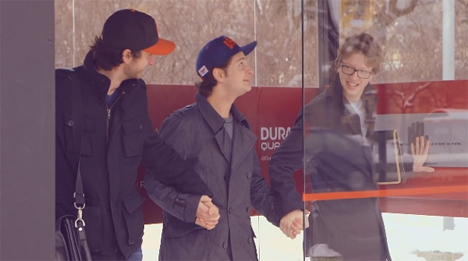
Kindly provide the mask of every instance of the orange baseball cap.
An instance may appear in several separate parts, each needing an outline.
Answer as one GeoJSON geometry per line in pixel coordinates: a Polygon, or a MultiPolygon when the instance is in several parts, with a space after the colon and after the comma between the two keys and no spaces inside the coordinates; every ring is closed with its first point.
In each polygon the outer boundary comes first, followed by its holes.
{"type": "Polygon", "coordinates": [[[108,18],[104,24],[102,34],[103,43],[106,47],[118,49],[122,50],[127,49],[134,51],[138,51],[142,50],[157,55],[166,55],[172,53],[175,48],[175,43],[169,40],[160,38],[158,33],[156,21],[152,17],[145,13],[132,9],[123,9],[115,12],[108,18]]]}

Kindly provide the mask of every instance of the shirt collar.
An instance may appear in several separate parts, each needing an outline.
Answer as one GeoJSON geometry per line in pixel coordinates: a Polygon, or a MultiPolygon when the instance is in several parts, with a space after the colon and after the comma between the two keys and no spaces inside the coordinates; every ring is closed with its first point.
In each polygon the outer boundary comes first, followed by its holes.
{"type": "MultiPolygon", "coordinates": [[[[207,98],[199,93],[196,93],[196,102],[201,114],[214,133],[216,133],[222,129],[224,125],[225,121],[215,110],[208,101],[207,98]]],[[[246,120],[244,116],[237,108],[233,103],[231,109],[231,113],[233,117],[233,121],[241,124],[249,128],[248,122],[246,120]]]]}

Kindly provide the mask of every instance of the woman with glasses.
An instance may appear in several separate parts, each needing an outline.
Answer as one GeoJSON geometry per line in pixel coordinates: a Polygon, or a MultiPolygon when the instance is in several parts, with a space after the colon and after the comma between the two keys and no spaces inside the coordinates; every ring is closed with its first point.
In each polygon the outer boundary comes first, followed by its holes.
{"type": "MultiPolygon", "coordinates": [[[[291,132],[272,157],[269,166],[269,173],[272,189],[279,197],[278,215],[282,216],[280,228],[288,237],[295,238],[303,227],[304,205],[301,196],[297,191],[293,173],[305,166],[304,172],[314,193],[340,192],[374,190],[378,190],[376,172],[372,157],[372,153],[376,99],[376,90],[369,84],[379,72],[383,57],[383,52],[372,36],[366,33],[347,37],[339,50],[335,63],[337,76],[330,86],[308,104],[301,111],[291,132]]],[[[311,203],[310,214],[304,225],[311,224],[306,231],[306,254],[314,260],[357,260],[362,261],[391,260],[380,208],[377,198],[349,198],[345,199],[315,201],[311,203]]],[[[430,142],[419,136],[414,154],[427,155],[430,142]]],[[[421,170],[426,158],[420,156],[421,161],[414,162],[413,168],[421,170]]]]}

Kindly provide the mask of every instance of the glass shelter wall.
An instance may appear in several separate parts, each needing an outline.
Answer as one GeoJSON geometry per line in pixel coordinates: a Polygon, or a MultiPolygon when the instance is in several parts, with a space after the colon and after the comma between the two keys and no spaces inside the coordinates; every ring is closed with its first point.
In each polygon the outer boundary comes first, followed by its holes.
{"type": "MultiPolygon", "coordinates": [[[[240,44],[245,44],[256,39],[259,43],[253,56],[249,56],[255,66],[255,86],[277,86],[298,87],[302,86],[302,61],[301,1],[208,0],[187,0],[175,1],[169,0],[147,1],[129,1],[104,0],[99,2],[88,0],[57,0],[56,5],[56,65],[61,68],[80,64],[95,36],[100,34],[101,26],[109,15],[115,10],[123,8],[133,8],[149,13],[156,18],[159,32],[161,36],[173,40],[177,45],[176,51],[169,56],[163,57],[151,68],[145,74],[146,82],[153,84],[168,84],[191,85],[199,79],[194,71],[196,57],[200,48],[210,39],[220,35],[230,36],[240,44]]],[[[313,60],[317,52],[313,47],[316,45],[316,30],[312,23],[309,28],[311,38],[307,40],[308,59],[313,60]]],[[[307,78],[307,86],[317,86],[317,80],[315,63],[311,63],[310,73],[307,78]]]]}
{"type": "MultiPolygon", "coordinates": [[[[302,117],[277,152],[285,156],[300,148],[294,148],[294,135],[304,139],[303,149],[304,199],[305,207],[311,212],[307,219],[310,226],[304,236],[305,256],[315,261],[327,257],[336,260],[430,260],[464,260],[468,258],[467,214],[468,182],[468,108],[467,54],[466,43],[468,32],[466,18],[467,4],[463,1],[323,1],[325,8],[318,11],[329,14],[337,29],[336,45],[331,43],[321,49],[331,48],[336,55],[320,64],[332,64],[333,73],[327,86],[320,86],[320,96],[305,97],[302,117]]],[[[330,73],[323,69],[319,72],[319,79],[329,77],[330,73]]],[[[278,166],[283,157],[273,163],[278,166]]]]}
{"type": "MultiPolygon", "coordinates": [[[[287,214],[290,209],[284,206],[297,204],[311,212],[304,220],[309,220],[309,228],[294,239],[289,238],[255,211],[251,212],[259,260],[314,260],[314,255],[353,255],[354,249],[364,256],[392,256],[394,260],[468,260],[468,44],[468,1],[464,0],[153,0],[132,1],[102,0],[55,0],[56,67],[73,67],[81,64],[96,35],[100,35],[105,19],[117,9],[132,8],[146,12],[156,18],[160,36],[174,41],[177,47],[173,54],[156,58],[156,63],[148,68],[142,78],[147,82],[150,115],[155,128],[173,111],[195,101],[193,84],[199,80],[194,67],[198,52],[207,41],[221,35],[229,36],[241,45],[257,40],[258,46],[248,57],[255,73],[251,91],[238,99],[236,104],[249,121],[253,131],[257,136],[256,148],[263,175],[274,186],[284,180],[293,180],[291,190],[284,193],[298,196],[290,202],[284,197],[278,204],[280,213],[287,214]],[[384,51],[378,74],[373,66],[355,52],[348,52],[335,64],[338,48],[344,44],[346,38],[364,32],[369,33],[384,51]],[[411,147],[421,135],[432,142],[426,155],[412,155],[411,147]],[[349,102],[347,95],[364,86],[368,81],[373,86],[355,101],[349,102]],[[415,157],[424,163],[425,171],[413,171],[415,157]],[[368,251],[350,243],[352,239],[363,242],[368,251]],[[281,166],[280,170],[271,172],[273,163],[281,166]],[[365,70],[373,73],[366,80],[365,70]]],[[[144,260],[155,260],[158,254],[162,215],[160,208],[148,199],[143,206],[146,224],[143,248],[144,260]]]]}

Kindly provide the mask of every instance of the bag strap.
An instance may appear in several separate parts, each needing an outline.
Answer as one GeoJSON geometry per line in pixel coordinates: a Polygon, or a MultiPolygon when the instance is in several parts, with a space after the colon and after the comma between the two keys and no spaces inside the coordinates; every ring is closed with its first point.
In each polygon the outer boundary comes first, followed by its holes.
{"type": "Polygon", "coordinates": [[[77,138],[78,144],[80,144],[80,148],[78,152],[78,157],[77,172],[75,188],[74,197],[75,201],[74,205],[78,212],[77,219],[74,226],[78,226],[78,221],[82,222],[84,227],[84,222],[82,218],[82,211],[85,207],[85,196],[82,182],[81,171],[81,152],[82,146],[83,120],[84,118],[82,96],[79,77],[78,72],[78,67],[69,71],[69,77],[71,81],[72,95],[72,109],[73,117],[76,121],[80,121],[77,123],[77,127],[74,134],[77,138]]]}

